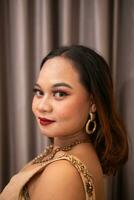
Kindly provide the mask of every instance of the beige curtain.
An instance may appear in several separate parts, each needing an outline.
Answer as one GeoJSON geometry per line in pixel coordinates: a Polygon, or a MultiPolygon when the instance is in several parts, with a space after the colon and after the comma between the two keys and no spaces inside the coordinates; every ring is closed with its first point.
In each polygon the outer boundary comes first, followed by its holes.
{"type": "Polygon", "coordinates": [[[115,0],[111,1],[107,0],[21,0],[0,0],[0,190],[6,185],[12,175],[18,171],[27,161],[31,159],[37,154],[42,151],[48,142],[47,138],[42,138],[37,127],[31,110],[32,92],[33,86],[39,71],[39,67],[41,60],[46,54],[51,49],[62,45],[79,44],[85,45],[95,49],[103,55],[110,65],[113,77],[116,97],[119,110],[125,122],[128,131],[128,135],[130,142],[130,154],[128,163],[124,166],[114,178],[110,179],[106,182],[107,200],[134,200],[134,173],[133,169],[134,161],[134,157],[132,153],[132,147],[134,143],[134,108],[133,104],[134,100],[134,69],[133,65],[134,49],[134,0],[115,0]]]}

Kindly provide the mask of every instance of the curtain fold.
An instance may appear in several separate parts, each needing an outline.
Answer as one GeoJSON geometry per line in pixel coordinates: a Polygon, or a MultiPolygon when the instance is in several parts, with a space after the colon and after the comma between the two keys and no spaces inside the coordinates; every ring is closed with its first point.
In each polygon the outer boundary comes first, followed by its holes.
{"type": "Polygon", "coordinates": [[[108,61],[112,73],[117,104],[120,114],[125,122],[130,143],[130,154],[128,163],[124,166],[114,178],[109,178],[106,182],[107,200],[119,199],[128,200],[134,200],[134,191],[133,193],[134,183],[132,177],[134,177],[133,167],[134,163],[134,159],[132,147],[134,143],[134,137],[133,133],[134,125],[134,109],[133,105],[134,97],[134,69],[133,65],[134,43],[134,1],[116,0],[112,1],[104,0],[54,0],[34,0],[30,1],[24,0],[1,0],[0,3],[0,161],[0,190],[6,185],[12,175],[18,171],[27,161],[31,159],[37,154],[43,150],[48,143],[48,139],[41,136],[31,110],[32,94],[32,90],[38,74],[41,60],[51,49],[64,45],[76,44],[80,44],[88,46],[99,52],[108,61]]]}

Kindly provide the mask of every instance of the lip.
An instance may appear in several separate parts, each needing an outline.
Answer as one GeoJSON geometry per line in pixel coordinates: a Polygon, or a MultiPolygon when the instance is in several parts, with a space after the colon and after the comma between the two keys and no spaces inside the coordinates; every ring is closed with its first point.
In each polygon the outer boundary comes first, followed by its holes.
{"type": "Polygon", "coordinates": [[[47,125],[51,124],[56,121],[52,120],[46,118],[38,117],[40,124],[44,126],[47,125]]]}

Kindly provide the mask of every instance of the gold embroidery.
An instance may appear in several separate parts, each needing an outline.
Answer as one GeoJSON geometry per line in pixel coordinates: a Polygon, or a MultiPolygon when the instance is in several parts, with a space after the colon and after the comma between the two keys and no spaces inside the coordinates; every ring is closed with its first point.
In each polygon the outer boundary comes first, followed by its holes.
{"type": "Polygon", "coordinates": [[[23,188],[23,195],[25,200],[30,200],[30,198],[27,186],[25,185],[23,188]]]}
{"type": "Polygon", "coordinates": [[[68,158],[73,165],[77,168],[79,172],[83,172],[82,173],[85,178],[85,182],[86,190],[89,196],[91,197],[93,193],[93,184],[91,180],[92,178],[89,174],[88,170],[86,168],[80,161],[75,159],[75,158],[70,155],[65,156],[68,158]]]}

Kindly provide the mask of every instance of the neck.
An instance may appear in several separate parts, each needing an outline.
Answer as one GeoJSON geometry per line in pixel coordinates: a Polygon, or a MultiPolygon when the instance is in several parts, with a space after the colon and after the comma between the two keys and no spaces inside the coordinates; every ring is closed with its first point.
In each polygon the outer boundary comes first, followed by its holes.
{"type": "Polygon", "coordinates": [[[77,140],[85,140],[89,141],[89,136],[84,132],[78,132],[80,133],[76,133],[74,134],[69,136],[55,137],[54,140],[54,149],[58,148],[56,147],[61,147],[66,146],[77,140]]]}

